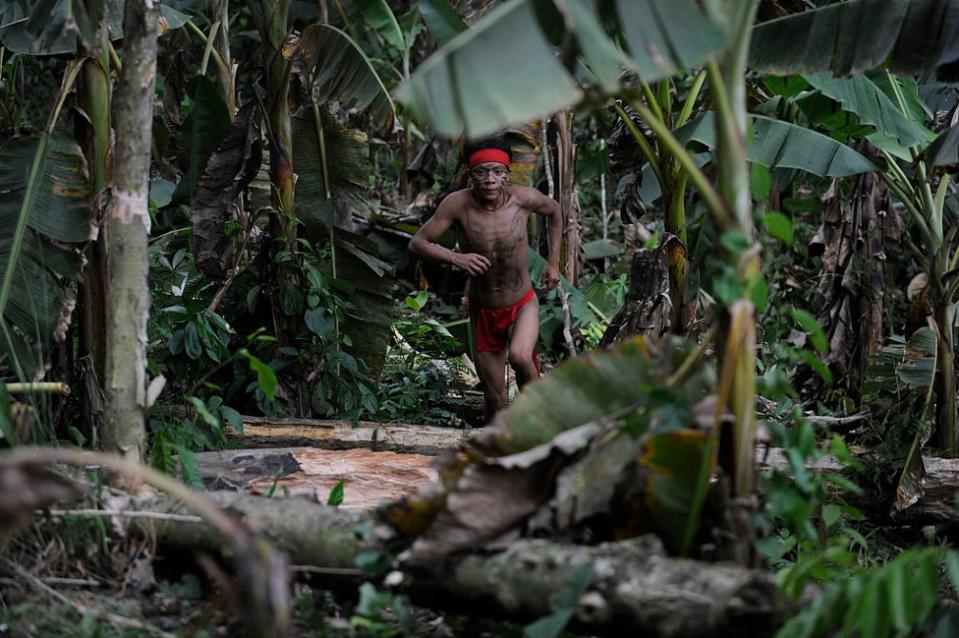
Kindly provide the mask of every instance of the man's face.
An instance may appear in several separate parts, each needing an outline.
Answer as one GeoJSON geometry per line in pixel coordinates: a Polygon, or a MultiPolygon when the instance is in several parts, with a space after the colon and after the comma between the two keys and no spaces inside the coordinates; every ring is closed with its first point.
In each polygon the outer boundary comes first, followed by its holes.
{"type": "Polygon", "coordinates": [[[497,162],[486,162],[475,165],[469,172],[472,187],[477,196],[484,200],[496,200],[508,185],[510,170],[505,166],[497,162]]]}

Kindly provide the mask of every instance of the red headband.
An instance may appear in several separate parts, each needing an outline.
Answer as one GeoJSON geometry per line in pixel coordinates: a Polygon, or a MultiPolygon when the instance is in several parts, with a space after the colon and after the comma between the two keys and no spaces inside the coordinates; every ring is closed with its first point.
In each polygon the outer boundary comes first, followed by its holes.
{"type": "Polygon", "coordinates": [[[478,164],[486,162],[494,162],[502,164],[507,167],[511,166],[508,153],[499,149],[487,148],[475,152],[468,158],[468,167],[471,168],[478,164]]]}

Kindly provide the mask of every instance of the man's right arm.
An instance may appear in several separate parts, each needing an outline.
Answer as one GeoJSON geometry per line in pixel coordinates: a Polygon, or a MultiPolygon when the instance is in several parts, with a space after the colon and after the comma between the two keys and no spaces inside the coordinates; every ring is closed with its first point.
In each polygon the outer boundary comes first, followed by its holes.
{"type": "Polygon", "coordinates": [[[433,217],[424,224],[414,235],[409,244],[409,249],[412,253],[429,260],[450,264],[467,272],[473,276],[479,276],[486,272],[490,266],[489,260],[484,256],[472,253],[461,254],[446,248],[435,242],[450,228],[455,220],[453,196],[449,196],[441,203],[433,217]]]}

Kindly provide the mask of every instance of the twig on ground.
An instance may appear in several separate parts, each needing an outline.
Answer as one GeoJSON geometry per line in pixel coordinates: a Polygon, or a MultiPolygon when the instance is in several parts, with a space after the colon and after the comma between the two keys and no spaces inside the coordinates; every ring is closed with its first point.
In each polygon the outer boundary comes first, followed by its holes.
{"type": "Polygon", "coordinates": [[[36,576],[30,573],[12,560],[4,557],[3,561],[8,567],[27,582],[33,589],[54,599],[61,603],[70,607],[81,616],[90,616],[106,620],[120,627],[143,630],[152,634],[166,638],[175,638],[174,636],[151,625],[129,618],[112,613],[99,608],[84,605],[65,596],[49,586],[36,576]]]}
{"type": "MultiPolygon", "coordinates": [[[[65,517],[69,516],[78,517],[114,517],[155,519],[179,522],[188,522],[199,523],[203,522],[202,517],[193,515],[186,515],[160,512],[129,510],[78,509],[70,509],[66,510],[45,510],[49,515],[65,517]]],[[[37,514],[42,515],[44,511],[38,511],[37,514]]]]}

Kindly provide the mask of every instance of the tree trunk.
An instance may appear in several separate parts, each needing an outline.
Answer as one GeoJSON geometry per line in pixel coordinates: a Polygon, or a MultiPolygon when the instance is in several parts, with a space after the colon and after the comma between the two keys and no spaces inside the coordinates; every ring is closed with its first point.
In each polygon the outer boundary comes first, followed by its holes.
{"type": "MultiPolygon", "coordinates": [[[[605,347],[638,334],[659,336],[669,331],[671,314],[664,302],[667,297],[667,291],[671,291],[669,278],[668,255],[671,249],[669,241],[665,241],[654,250],[636,250],[633,257],[629,279],[630,286],[623,306],[612,319],[600,342],[600,347],[605,347]]],[[[671,237],[672,242],[679,242],[678,238],[671,237]]]]}
{"type": "MultiPolygon", "coordinates": [[[[592,633],[621,634],[626,632],[661,637],[755,636],[770,635],[783,619],[785,607],[771,573],[665,556],[661,543],[651,536],[596,546],[567,545],[541,540],[519,540],[503,553],[466,555],[429,572],[405,573],[402,585],[413,599],[431,607],[444,607],[486,616],[493,613],[528,620],[552,614],[555,597],[568,584],[572,570],[591,561],[594,575],[588,590],[576,603],[574,622],[577,628],[592,633]]],[[[336,570],[352,567],[360,551],[386,548],[386,541],[358,538],[355,529],[370,517],[336,510],[302,498],[265,498],[230,492],[210,492],[210,497],[260,530],[295,564],[318,567],[327,587],[337,578],[336,570]]],[[[163,546],[218,551],[223,548],[223,539],[205,524],[160,521],[151,521],[158,542],[163,546]]],[[[183,513],[179,505],[167,500],[148,505],[154,511],[183,513]]],[[[355,579],[359,574],[351,572],[347,576],[355,579]]]]}
{"type": "Polygon", "coordinates": [[[560,268],[563,276],[575,286],[578,280],[580,247],[579,222],[579,206],[575,181],[575,144],[573,140],[573,115],[562,110],[554,118],[556,130],[556,195],[564,218],[563,241],[560,254],[560,268]]]}
{"type": "MultiPolygon", "coordinates": [[[[882,345],[884,313],[884,275],[886,259],[886,245],[887,216],[892,214],[885,186],[872,174],[863,174],[854,179],[850,198],[844,197],[836,184],[833,198],[828,205],[823,224],[810,246],[811,250],[817,248],[823,252],[823,282],[828,307],[819,318],[829,338],[829,350],[825,361],[842,381],[849,396],[859,402],[867,364],[882,345]]],[[[822,386],[817,375],[808,382],[816,392],[822,386]]]]}
{"type": "Polygon", "coordinates": [[[145,441],[146,379],[146,329],[149,306],[147,248],[149,220],[148,205],[148,186],[157,50],[158,4],[127,0],[124,23],[124,62],[115,99],[116,160],[112,204],[106,227],[109,284],[107,301],[106,414],[102,448],[139,460],[142,456],[145,441]]]}

